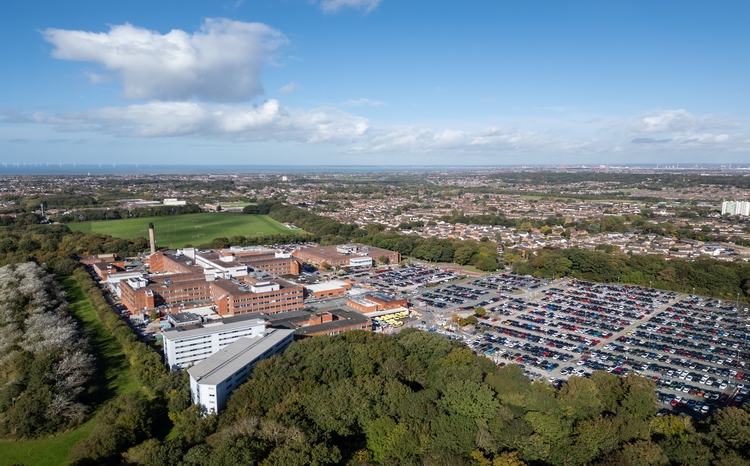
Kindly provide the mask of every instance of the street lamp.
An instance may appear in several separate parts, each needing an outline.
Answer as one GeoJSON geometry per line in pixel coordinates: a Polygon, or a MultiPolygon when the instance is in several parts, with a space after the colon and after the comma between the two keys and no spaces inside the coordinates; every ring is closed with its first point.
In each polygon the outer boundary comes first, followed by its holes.
{"type": "Polygon", "coordinates": [[[652,288],[652,280],[649,280],[649,288],[652,288]]]}
{"type": "Polygon", "coordinates": [[[692,293],[694,297],[695,295],[695,286],[693,286],[693,293],[692,293]]]}

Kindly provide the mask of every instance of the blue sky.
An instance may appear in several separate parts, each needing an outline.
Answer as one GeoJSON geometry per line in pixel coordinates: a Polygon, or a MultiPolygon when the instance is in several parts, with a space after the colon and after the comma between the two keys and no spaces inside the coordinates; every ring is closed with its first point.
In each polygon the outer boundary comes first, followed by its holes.
{"type": "Polygon", "coordinates": [[[747,163],[750,159],[750,27],[750,2],[744,1],[403,1],[389,0],[167,1],[32,1],[0,3],[0,42],[0,162],[85,162],[297,165],[360,164],[452,165],[459,164],[695,163],[706,162],[747,163]]]}

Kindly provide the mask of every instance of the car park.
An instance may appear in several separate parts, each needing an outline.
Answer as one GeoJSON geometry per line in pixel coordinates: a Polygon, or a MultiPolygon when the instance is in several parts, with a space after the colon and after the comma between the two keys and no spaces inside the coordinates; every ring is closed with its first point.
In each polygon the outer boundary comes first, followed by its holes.
{"type": "MultiPolygon", "coordinates": [[[[725,402],[735,403],[726,392],[741,391],[749,377],[746,367],[750,362],[750,341],[746,332],[746,320],[715,300],[706,299],[702,301],[668,292],[624,285],[598,284],[572,280],[567,283],[543,284],[535,288],[500,288],[500,282],[492,282],[490,277],[462,283],[448,290],[452,293],[470,294],[479,298],[452,309],[469,311],[480,302],[487,311],[486,319],[480,319],[481,333],[502,336],[509,348],[516,348],[520,353],[513,360],[519,357],[527,372],[537,377],[546,372],[561,380],[574,375],[585,376],[595,369],[623,375],[632,372],[654,380],[667,401],[671,395],[681,397],[684,406],[700,417],[719,404],[719,398],[726,394],[725,402]],[[564,367],[549,368],[556,362],[564,367]]],[[[739,406],[747,401],[740,397],[739,406]]],[[[441,293],[448,297],[455,297],[449,293],[441,293]]]]}

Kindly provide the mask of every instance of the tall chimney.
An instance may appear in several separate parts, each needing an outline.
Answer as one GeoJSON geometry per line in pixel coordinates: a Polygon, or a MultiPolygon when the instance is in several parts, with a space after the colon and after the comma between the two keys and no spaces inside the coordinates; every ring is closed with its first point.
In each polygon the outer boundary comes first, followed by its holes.
{"type": "Polygon", "coordinates": [[[150,250],[151,254],[153,254],[156,252],[155,235],[154,229],[154,225],[153,223],[149,223],[149,230],[150,250]]]}

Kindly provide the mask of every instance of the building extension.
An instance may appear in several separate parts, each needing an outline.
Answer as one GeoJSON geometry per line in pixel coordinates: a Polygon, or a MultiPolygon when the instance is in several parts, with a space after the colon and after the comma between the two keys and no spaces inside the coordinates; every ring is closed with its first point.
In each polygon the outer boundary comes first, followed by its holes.
{"type": "Polygon", "coordinates": [[[332,267],[369,267],[381,261],[381,258],[385,258],[388,263],[397,263],[401,261],[401,254],[397,252],[356,243],[351,243],[344,245],[304,248],[295,250],[292,255],[304,262],[319,268],[323,267],[327,264],[332,267]]]}
{"type": "Polygon", "coordinates": [[[203,325],[189,326],[180,326],[163,332],[164,351],[165,361],[170,370],[181,370],[199,362],[240,338],[247,337],[253,338],[263,334],[266,329],[266,321],[262,319],[224,319],[203,325]]]}
{"type": "Polygon", "coordinates": [[[350,330],[372,331],[372,321],[370,317],[352,311],[341,309],[326,309],[326,310],[310,312],[306,310],[289,312],[264,316],[269,327],[293,330],[295,340],[317,335],[335,335],[350,330]]]}
{"type": "Polygon", "coordinates": [[[408,300],[405,298],[397,297],[386,293],[378,292],[367,293],[362,296],[349,298],[346,303],[349,306],[362,312],[372,316],[379,316],[404,311],[408,311],[408,300]]]}
{"type": "Polygon", "coordinates": [[[270,329],[254,337],[240,337],[187,370],[190,380],[191,396],[193,403],[202,405],[208,413],[217,412],[225,408],[228,399],[232,392],[248,378],[255,364],[260,361],[283,351],[292,343],[294,331],[283,329],[270,329]]]}

